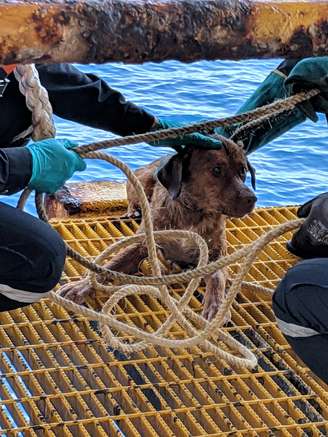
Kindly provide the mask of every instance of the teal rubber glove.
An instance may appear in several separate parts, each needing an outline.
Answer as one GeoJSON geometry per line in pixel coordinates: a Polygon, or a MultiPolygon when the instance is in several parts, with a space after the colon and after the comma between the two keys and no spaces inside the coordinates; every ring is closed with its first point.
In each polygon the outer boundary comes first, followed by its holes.
{"type": "MultiPolygon", "coordinates": [[[[260,148],[291,129],[306,120],[306,114],[301,108],[297,107],[295,109],[279,115],[251,129],[251,131],[245,131],[232,139],[236,141],[241,141],[247,154],[249,154],[260,148]]],[[[275,70],[270,73],[267,77],[259,86],[251,96],[240,108],[236,114],[241,114],[271,103],[278,99],[282,99],[286,98],[288,94],[285,87],[285,80],[289,71],[290,71],[298,60],[285,61],[275,70]]],[[[230,137],[239,126],[237,125],[229,128],[214,130],[223,136],[230,137]]]]}
{"type": "MultiPolygon", "coordinates": [[[[193,133],[184,135],[174,138],[170,138],[162,140],[155,141],[148,144],[155,146],[172,147],[177,151],[181,151],[185,147],[194,147],[208,149],[220,149],[222,146],[221,142],[210,137],[199,133],[193,133]]],[[[153,130],[167,129],[180,127],[186,124],[169,121],[158,119],[154,126],[153,130]]]]}
{"type": "Polygon", "coordinates": [[[301,104],[301,107],[309,118],[314,121],[319,120],[315,112],[328,113],[328,56],[316,57],[303,59],[296,64],[289,74],[285,82],[286,89],[288,90],[289,94],[294,94],[300,91],[307,90],[315,88],[321,91],[320,95],[314,97],[310,100],[301,104]]]}
{"type": "Polygon", "coordinates": [[[29,183],[28,188],[41,192],[52,194],[62,187],[67,180],[71,178],[75,171],[82,171],[86,169],[86,164],[82,158],[75,152],[71,149],[79,145],[68,140],[60,140],[52,138],[32,143],[27,146],[32,156],[32,176],[29,183]]]}

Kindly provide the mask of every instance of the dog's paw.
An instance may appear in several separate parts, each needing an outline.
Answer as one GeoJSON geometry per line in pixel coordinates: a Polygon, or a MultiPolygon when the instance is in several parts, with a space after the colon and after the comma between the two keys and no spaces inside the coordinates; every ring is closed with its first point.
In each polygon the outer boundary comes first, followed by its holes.
{"type": "MultiPolygon", "coordinates": [[[[204,308],[202,314],[204,318],[210,321],[215,317],[225,297],[225,291],[226,279],[224,273],[219,271],[206,278],[206,291],[204,299],[204,308]]],[[[231,320],[231,313],[229,310],[225,315],[223,322],[223,325],[227,323],[231,320]]]]}
{"type": "MultiPolygon", "coordinates": [[[[202,315],[206,320],[211,321],[216,315],[222,303],[222,299],[218,297],[218,294],[214,292],[215,293],[206,293],[204,307],[202,314],[202,315]]],[[[229,310],[226,314],[223,321],[223,325],[227,324],[226,323],[230,322],[231,318],[231,311],[229,310]]]]}
{"type": "Polygon", "coordinates": [[[83,304],[88,296],[94,291],[92,287],[90,287],[88,280],[83,279],[76,282],[72,282],[65,285],[61,287],[60,291],[60,296],[61,296],[78,304],[83,304]]]}

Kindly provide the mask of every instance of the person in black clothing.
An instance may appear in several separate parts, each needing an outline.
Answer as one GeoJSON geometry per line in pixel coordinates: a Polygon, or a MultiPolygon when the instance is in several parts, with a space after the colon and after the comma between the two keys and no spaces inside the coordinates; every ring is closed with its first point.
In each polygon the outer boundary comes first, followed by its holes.
{"type": "MultiPolygon", "coordinates": [[[[328,384],[328,192],[307,202],[298,209],[298,216],[305,219],[304,223],[295,234],[287,246],[288,250],[303,259],[287,272],[275,291],[272,303],[278,326],[295,352],[299,355],[309,368],[324,381],[328,384]]],[[[276,99],[280,99],[297,92],[310,89],[318,89],[320,94],[290,111],[259,125],[236,140],[241,140],[247,153],[252,152],[308,118],[314,121],[318,121],[317,112],[324,113],[328,121],[328,57],[317,57],[300,60],[294,59],[284,61],[273,71],[269,75],[240,109],[240,113],[271,103],[276,99]]],[[[227,129],[222,133],[228,136],[233,134],[234,129],[227,129]]]]}
{"type": "MultiPolygon", "coordinates": [[[[65,259],[65,247],[61,239],[51,227],[30,215],[0,202],[0,311],[10,310],[27,305],[40,299],[59,282],[65,259]]],[[[50,139],[29,144],[24,147],[30,138],[16,139],[23,132],[27,131],[31,123],[31,113],[25,103],[25,98],[21,93],[13,73],[8,76],[9,82],[0,100],[0,111],[3,115],[0,119],[0,194],[9,195],[19,191],[27,186],[40,192],[53,193],[58,189],[77,171],[84,170],[86,166],[83,160],[72,150],[76,145],[67,140],[50,139]]],[[[123,136],[147,132],[154,129],[174,127],[174,124],[162,121],[141,108],[125,100],[122,94],[110,88],[106,82],[91,74],[84,74],[74,67],[66,64],[37,66],[41,84],[47,89],[54,113],[63,118],[112,132],[123,136]]],[[[180,147],[184,145],[193,145],[201,147],[219,147],[218,140],[199,134],[190,134],[168,141],[158,141],[156,145],[180,147]]],[[[2,77],[6,76],[5,70],[1,70],[2,77]]]]}
{"type": "MultiPolygon", "coordinates": [[[[286,248],[292,253],[303,259],[288,271],[278,286],[273,296],[272,304],[278,326],[295,352],[314,373],[328,384],[328,193],[324,193],[301,206],[298,211],[298,216],[305,219],[304,223],[294,235],[286,248]]],[[[249,153],[308,118],[314,121],[318,121],[317,112],[328,114],[328,57],[317,57],[300,60],[287,60],[281,63],[275,71],[270,74],[241,109],[241,112],[269,103],[276,98],[281,98],[288,94],[310,89],[318,89],[320,94],[289,112],[270,121],[270,126],[266,125],[259,126],[249,135],[244,140],[244,146],[249,153]]]]}
{"type": "Polygon", "coordinates": [[[278,286],[273,297],[273,308],[277,321],[278,326],[295,352],[299,355],[312,371],[328,384],[328,193],[324,193],[301,206],[298,211],[298,217],[306,219],[304,223],[298,231],[294,234],[292,239],[287,245],[289,251],[303,259],[288,271],[278,286]]]}

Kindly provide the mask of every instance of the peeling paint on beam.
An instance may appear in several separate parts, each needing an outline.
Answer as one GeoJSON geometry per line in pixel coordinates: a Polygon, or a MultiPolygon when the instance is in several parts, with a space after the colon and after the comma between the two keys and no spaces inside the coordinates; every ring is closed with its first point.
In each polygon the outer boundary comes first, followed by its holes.
{"type": "Polygon", "coordinates": [[[328,1],[293,2],[284,0],[278,1],[194,0],[60,0],[14,1],[9,0],[0,2],[0,63],[4,64],[24,62],[61,62],[100,63],[114,61],[137,63],[175,59],[186,62],[204,59],[234,59],[286,57],[302,57],[328,54],[328,1]]]}

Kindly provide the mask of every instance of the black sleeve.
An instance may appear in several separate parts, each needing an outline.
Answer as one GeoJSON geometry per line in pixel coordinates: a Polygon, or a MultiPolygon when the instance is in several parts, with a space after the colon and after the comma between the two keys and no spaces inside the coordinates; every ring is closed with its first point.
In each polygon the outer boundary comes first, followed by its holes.
{"type": "Polygon", "coordinates": [[[280,63],[278,67],[277,66],[277,70],[284,74],[287,77],[296,64],[302,59],[300,58],[296,58],[294,59],[287,59],[280,63]]]}
{"type": "Polygon", "coordinates": [[[47,89],[54,113],[63,118],[93,127],[109,131],[119,135],[124,136],[136,133],[143,133],[149,131],[154,121],[154,117],[143,109],[125,100],[122,94],[110,88],[108,84],[103,80],[92,74],[85,74],[69,64],[63,64],[47,65],[43,64],[37,66],[42,85],[47,89]]]}
{"type": "Polygon", "coordinates": [[[0,194],[4,194],[9,195],[18,192],[27,186],[31,178],[32,170],[32,156],[28,149],[24,147],[18,147],[16,148],[4,148],[0,149],[0,194]]]}

